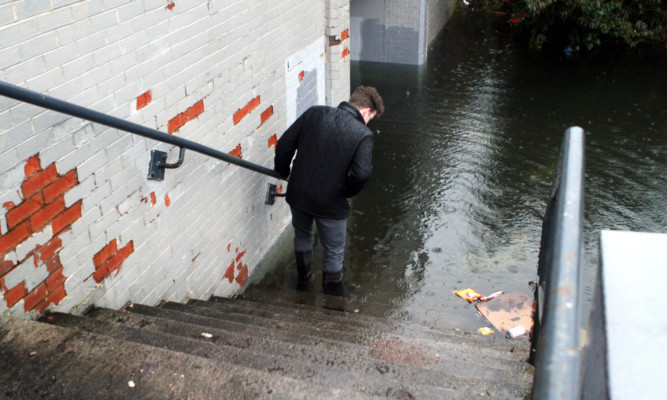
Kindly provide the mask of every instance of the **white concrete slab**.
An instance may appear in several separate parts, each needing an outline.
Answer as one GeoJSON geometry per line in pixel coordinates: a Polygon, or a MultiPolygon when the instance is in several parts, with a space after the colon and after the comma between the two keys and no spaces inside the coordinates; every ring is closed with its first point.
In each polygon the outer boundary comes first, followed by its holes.
{"type": "Polygon", "coordinates": [[[601,231],[601,269],[604,298],[604,310],[607,339],[607,358],[608,362],[609,394],[610,399],[650,399],[667,398],[667,385],[665,381],[665,365],[667,355],[667,234],[619,231],[601,231]]]}

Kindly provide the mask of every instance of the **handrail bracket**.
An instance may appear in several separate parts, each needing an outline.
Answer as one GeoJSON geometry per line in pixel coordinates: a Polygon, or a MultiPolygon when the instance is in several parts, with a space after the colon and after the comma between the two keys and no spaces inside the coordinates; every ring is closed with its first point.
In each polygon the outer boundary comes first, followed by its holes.
{"type": "Polygon", "coordinates": [[[151,157],[149,165],[148,179],[161,181],[164,180],[165,168],[175,169],[179,167],[183,164],[185,151],[185,147],[180,147],[179,157],[176,163],[167,163],[167,153],[163,151],[155,150],[151,150],[151,157]]]}
{"type": "Polygon", "coordinates": [[[275,197],[285,197],[287,193],[278,193],[277,190],[277,185],[269,183],[268,188],[269,186],[266,199],[265,204],[272,205],[275,203],[275,197]]]}

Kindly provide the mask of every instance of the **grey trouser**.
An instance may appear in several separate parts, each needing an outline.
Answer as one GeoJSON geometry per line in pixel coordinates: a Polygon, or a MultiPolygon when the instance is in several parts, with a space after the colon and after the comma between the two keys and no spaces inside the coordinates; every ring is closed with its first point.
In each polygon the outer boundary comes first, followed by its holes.
{"type": "Polygon", "coordinates": [[[317,228],[323,248],[323,257],[322,270],[325,272],[342,272],[346,235],[346,219],[335,219],[316,217],[312,215],[291,207],[292,219],[292,223],[295,230],[294,247],[295,251],[300,252],[312,251],[314,243],[314,236],[313,221],[317,224],[317,228]]]}

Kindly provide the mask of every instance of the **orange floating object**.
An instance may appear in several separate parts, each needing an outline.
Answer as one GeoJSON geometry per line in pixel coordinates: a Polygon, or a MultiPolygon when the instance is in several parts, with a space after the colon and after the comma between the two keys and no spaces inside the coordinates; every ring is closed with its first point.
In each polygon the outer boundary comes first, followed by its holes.
{"type": "Polygon", "coordinates": [[[483,296],[474,290],[470,288],[466,289],[452,292],[455,294],[471,303],[479,299],[483,296]]]}

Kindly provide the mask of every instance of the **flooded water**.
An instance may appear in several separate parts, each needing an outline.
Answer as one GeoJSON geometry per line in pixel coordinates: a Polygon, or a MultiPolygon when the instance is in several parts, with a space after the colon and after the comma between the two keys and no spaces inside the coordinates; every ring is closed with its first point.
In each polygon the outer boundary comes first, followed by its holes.
{"type": "MultiPolygon", "coordinates": [[[[427,64],[421,67],[353,62],[353,87],[360,83],[377,87],[385,101],[386,115],[368,125],[376,133],[373,178],[364,191],[353,200],[343,278],[356,288],[346,301],[350,308],[442,328],[458,328],[469,332],[488,324],[471,306],[451,292],[470,287],[485,295],[499,290],[532,294],[531,282],[535,281],[541,226],[563,134],[567,127],[577,125],[586,130],[586,164],[583,311],[588,314],[598,259],[599,230],[603,229],[667,232],[667,79],[665,59],[611,55],[594,60],[568,60],[527,52],[474,16],[458,12],[430,48],[427,64]]],[[[286,240],[288,250],[264,279],[248,289],[249,294],[278,289],[293,299],[294,262],[291,255],[291,243],[286,240]]],[[[299,301],[322,302],[319,280],[310,293],[299,293],[299,301]]],[[[314,268],[318,270],[321,248],[316,247],[314,268]]]]}

